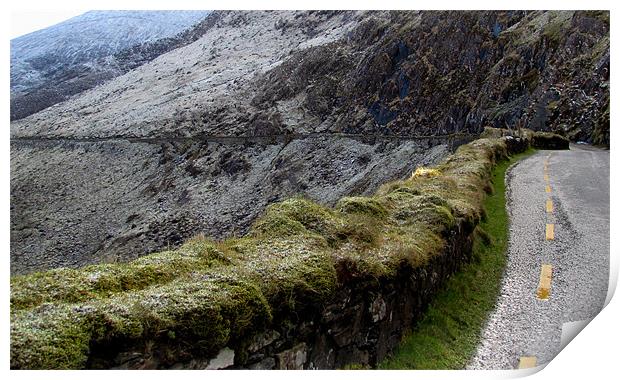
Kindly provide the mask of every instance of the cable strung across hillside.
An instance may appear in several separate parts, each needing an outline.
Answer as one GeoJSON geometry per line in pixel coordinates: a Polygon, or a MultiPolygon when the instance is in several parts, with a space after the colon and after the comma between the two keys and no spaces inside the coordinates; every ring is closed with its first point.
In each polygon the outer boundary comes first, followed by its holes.
{"type": "Polygon", "coordinates": [[[201,142],[227,144],[235,144],[269,142],[281,142],[317,138],[348,138],[365,141],[380,140],[405,140],[409,141],[422,140],[432,140],[475,139],[479,135],[468,133],[461,133],[430,135],[398,135],[347,133],[316,133],[298,133],[248,136],[229,136],[207,135],[183,136],[157,137],[119,136],[99,137],[62,137],[52,136],[48,137],[42,136],[12,137],[10,142],[64,142],[89,143],[123,141],[135,143],[146,143],[159,144],[169,142],[201,142]]]}

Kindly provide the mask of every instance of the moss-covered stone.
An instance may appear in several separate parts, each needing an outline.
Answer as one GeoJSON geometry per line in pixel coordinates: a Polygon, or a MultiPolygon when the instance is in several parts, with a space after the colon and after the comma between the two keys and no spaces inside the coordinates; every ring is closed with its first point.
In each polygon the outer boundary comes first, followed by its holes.
{"type": "Polygon", "coordinates": [[[268,213],[254,224],[250,234],[253,236],[289,236],[307,233],[307,230],[302,223],[299,222],[279,213],[276,212],[268,213]]]}
{"type": "Polygon", "coordinates": [[[382,218],[386,217],[388,213],[385,208],[378,200],[371,197],[361,197],[346,197],[341,199],[336,206],[336,209],[343,213],[350,214],[359,213],[371,216],[372,217],[382,218]]]}
{"type": "Polygon", "coordinates": [[[53,302],[74,303],[96,298],[107,297],[119,292],[139,290],[154,285],[166,283],[186,273],[215,265],[230,264],[232,258],[226,257],[226,253],[219,249],[216,243],[206,239],[195,238],[189,241],[176,251],[166,251],[145,256],[129,263],[92,265],[81,269],[70,269],[62,268],[43,272],[39,272],[26,276],[14,276],[11,281],[11,308],[17,310],[38,305],[45,302],[53,302]]]}

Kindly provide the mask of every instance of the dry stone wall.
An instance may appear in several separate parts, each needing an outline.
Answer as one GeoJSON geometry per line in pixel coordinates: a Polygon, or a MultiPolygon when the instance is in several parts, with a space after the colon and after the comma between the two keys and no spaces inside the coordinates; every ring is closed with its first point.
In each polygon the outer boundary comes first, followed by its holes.
{"type": "MultiPolygon", "coordinates": [[[[351,197],[341,200],[334,211],[301,199],[288,200],[271,207],[245,238],[227,242],[191,241],[179,250],[163,252],[126,265],[100,265],[77,270],[59,270],[11,278],[11,368],[243,369],[320,369],[341,368],[350,364],[375,366],[398,345],[404,332],[415,325],[446,280],[470,259],[474,230],[483,216],[482,202],[493,165],[510,154],[525,150],[534,140],[528,130],[523,138],[511,137],[480,139],[462,147],[427,174],[414,174],[410,180],[388,183],[372,197],[351,197]],[[383,236],[374,236],[347,218],[363,218],[368,223],[377,223],[387,215],[386,206],[394,216],[374,228],[383,236]],[[374,248],[361,244],[371,238],[376,241],[374,248]],[[135,280],[151,273],[151,277],[139,282],[135,280]],[[297,221],[301,232],[291,231],[297,221]],[[384,251],[389,255],[377,260],[384,251]]],[[[537,139],[538,143],[555,144],[555,139],[537,139]]]]}
{"type": "MultiPolygon", "coordinates": [[[[320,305],[307,305],[303,313],[275,316],[273,325],[256,334],[254,338],[243,346],[223,348],[214,358],[194,358],[188,362],[175,364],[170,369],[330,369],[341,368],[349,364],[375,366],[399,344],[404,332],[415,324],[427,307],[432,298],[441,288],[448,278],[471,258],[472,230],[460,223],[446,233],[448,242],[443,251],[423,267],[412,269],[405,264],[393,281],[353,281],[343,285],[328,303],[320,305]]],[[[148,368],[161,368],[161,363],[146,353],[131,353],[123,352],[116,357],[115,368],[141,369],[148,368]]]]}

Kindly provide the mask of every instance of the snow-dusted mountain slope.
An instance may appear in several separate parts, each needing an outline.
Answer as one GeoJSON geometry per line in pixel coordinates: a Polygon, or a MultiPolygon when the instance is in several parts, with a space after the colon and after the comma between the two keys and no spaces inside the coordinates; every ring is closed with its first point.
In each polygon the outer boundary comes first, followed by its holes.
{"type": "Polygon", "coordinates": [[[110,78],[125,72],[122,62],[119,62],[118,55],[124,57],[128,53],[123,51],[145,44],[174,37],[196,25],[208,15],[210,11],[91,11],[61,23],[11,40],[11,73],[12,119],[21,118],[110,78]],[[72,85],[64,86],[68,81],[72,85]]]}
{"type": "MultiPolygon", "coordinates": [[[[211,31],[193,43],[169,52],[127,74],[110,81],[73,99],[14,123],[14,136],[35,135],[85,137],[136,136],[140,137],[167,134],[192,135],[196,133],[225,134],[245,134],[244,120],[253,119],[251,124],[272,125],[268,114],[263,114],[251,104],[257,88],[254,79],[280,64],[293,53],[318,45],[323,45],[344,38],[363,17],[363,12],[330,13],[291,11],[253,12],[217,12],[219,19],[211,31]],[[194,119],[205,119],[204,123],[194,119]],[[71,121],[65,119],[69,114],[71,121]]],[[[293,123],[300,116],[296,106],[286,116],[293,123]]],[[[317,120],[304,120],[313,124],[317,120]]]]}

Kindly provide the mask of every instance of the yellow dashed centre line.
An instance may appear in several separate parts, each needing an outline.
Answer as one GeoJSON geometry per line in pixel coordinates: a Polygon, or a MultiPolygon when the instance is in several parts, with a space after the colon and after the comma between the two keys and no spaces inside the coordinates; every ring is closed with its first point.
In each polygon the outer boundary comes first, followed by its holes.
{"type": "MultiPolygon", "coordinates": [[[[549,299],[552,277],[552,266],[549,264],[543,264],[541,270],[538,288],[536,294],[539,300],[547,301],[549,299]]],[[[522,356],[519,362],[518,369],[534,368],[537,364],[537,360],[535,356],[522,356]]],[[[549,157],[548,155],[544,163],[544,179],[546,184],[545,191],[547,193],[551,193],[551,188],[549,182],[548,167],[550,155],[549,157]]],[[[546,223],[545,236],[546,240],[554,240],[554,224],[546,223]]],[[[553,202],[549,197],[546,201],[546,213],[553,213],[553,202]]]]}
{"type": "Polygon", "coordinates": [[[533,368],[536,366],[537,361],[536,357],[532,356],[524,356],[520,358],[518,369],[533,368]]]}
{"type": "Polygon", "coordinates": [[[546,224],[546,233],[545,231],[546,240],[554,240],[554,224],[546,224]]]}
{"type": "Polygon", "coordinates": [[[542,266],[537,294],[538,299],[543,300],[548,300],[550,292],[552,276],[552,266],[549,264],[543,264],[542,266]]]}

